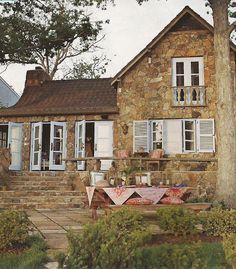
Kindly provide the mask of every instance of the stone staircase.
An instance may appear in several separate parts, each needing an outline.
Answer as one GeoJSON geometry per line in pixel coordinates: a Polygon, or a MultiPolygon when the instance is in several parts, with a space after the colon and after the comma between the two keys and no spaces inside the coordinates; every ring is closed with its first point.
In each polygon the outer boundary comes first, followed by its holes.
{"type": "Polygon", "coordinates": [[[15,175],[11,176],[9,188],[11,190],[5,191],[0,191],[0,208],[27,209],[34,209],[32,208],[41,209],[76,208],[80,208],[84,206],[85,194],[78,191],[73,191],[67,179],[61,175],[51,174],[36,174],[34,175],[15,175]]]}

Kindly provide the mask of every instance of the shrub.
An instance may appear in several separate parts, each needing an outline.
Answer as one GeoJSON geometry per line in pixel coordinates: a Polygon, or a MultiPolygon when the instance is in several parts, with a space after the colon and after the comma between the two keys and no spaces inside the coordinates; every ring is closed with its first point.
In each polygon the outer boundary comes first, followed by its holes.
{"type": "Polygon", "coordinates": [[[224,249],[227,262],[234,268],[236,268],[236,234],[232,233],[226,235],[224,235],[223,240],[223,247],[224,249]]]}
{"type": "Polygon", "coordinates": [[[127,269],[132,268],[133,261],[136,249],[141,246],[143,246],[145,242],[149,237],[149,232],[145,230],[142,218],[137,212],[133,212],[126,208],[122,208],[122,209],[103,218],[96,223],[87,225],[81,234],[76,234],[71,232],[68,234],[69,244],[69,254],[66,263],[68,269],[102,269],[106,268],[113,269],[127,269]]]}
{"type": "Polygon", "coordinates": [[[170,207],[157,209],[157,220],[159,227],[163,230],[175,235],[184,235],[194,233],[196,232],[196,226],[199,222],[198,216],[191,210],[183,207],[177,206],[174,206],[170,207]]]}
{"type": "Polygon", "coordinates": [[[30,222],[27,216],[24,212],[8,210],[7,210],[0,213],[0,250],[9,250],[7,249],[17,248],[25,244],[28,238],[28,234],[30,229],[30,222]]]}
{"type": "Polygon", "coordinates": [[[218,243],[209,243],[205,244],[201,243],[195,243],[186,245],[184,244],[179,245],[163,244],[163,245],[139,249],[136,253],[135,260],[135,265],[133,269],[198,269],[210,269],[228,268],[223,249],[222,244],[218,243]]]}
{"type": "Polygon", "coordinates": [[[224,210],[220,207],[216,207],[209,210],[211,211],[206,211],[201,213],[201,219],[203,231],[208,235],[218,236],[222,236],[224,234],[231,233],[236,231],[236,211],[234,210],[224,210]]]}
{"type": "Polygon", "coordinates": [[[10,253],[6,254],[1,254],[0,257],[0,269],[41,269],[43,264],[45,264],[48,260],[46,253],[46,245],[45,241],[41,238],[34,236],[30,237],[29,237],[26,243],[26,244],[29,248],[27,249],[21,253],[11,254],[10,253]]]}

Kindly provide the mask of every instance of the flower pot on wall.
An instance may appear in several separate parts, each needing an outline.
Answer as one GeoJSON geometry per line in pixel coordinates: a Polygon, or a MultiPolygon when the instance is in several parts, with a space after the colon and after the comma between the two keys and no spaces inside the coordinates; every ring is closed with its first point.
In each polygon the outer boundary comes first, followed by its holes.
{"type": "Polygon", "coordinates": [[[164,155],[164,150],[162,149],[157,149],[152,151],[151,151],[149,155],[151,157],[149,158],[154,158],[158,159],[163,157],[164,155]]]}
{"type": "Polygon", "coordinates": [[[117,153],[117,157],[120,158],[128,158],[130,155],[130,151],[128,150],[118,150],[117,153]]]}

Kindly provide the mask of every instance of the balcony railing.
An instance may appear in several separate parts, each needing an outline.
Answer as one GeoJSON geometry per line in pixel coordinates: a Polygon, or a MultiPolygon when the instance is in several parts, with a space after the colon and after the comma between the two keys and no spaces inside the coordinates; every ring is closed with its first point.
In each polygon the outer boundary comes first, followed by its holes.
{"type": "Polygon", "coordinates": [[[206,94],[205,87],[203,86],[184,86],[182,87],[173,87],[173,105],[176,106],[205,106],[206,104],[206,94]]]}

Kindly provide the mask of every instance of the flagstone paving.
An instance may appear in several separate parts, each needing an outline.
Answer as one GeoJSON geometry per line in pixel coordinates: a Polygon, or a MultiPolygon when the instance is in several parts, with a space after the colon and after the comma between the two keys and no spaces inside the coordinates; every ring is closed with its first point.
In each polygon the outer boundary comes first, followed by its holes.
{"type": "Polygon", "coordinates": [[[62,250],[66,249],[68,245],[68,241],[66,235],[69,230],[72,229],[78,232],[82,230],[83,226],[84,225],[93,221],[91,217],[91,211],[84,209],[58,209],[54,210],[28,210],[27,212],[28,216],[34,227],[35,232],[40,233],[42,237],[46,240],[49,248],[55,250],[62,250]]]}

